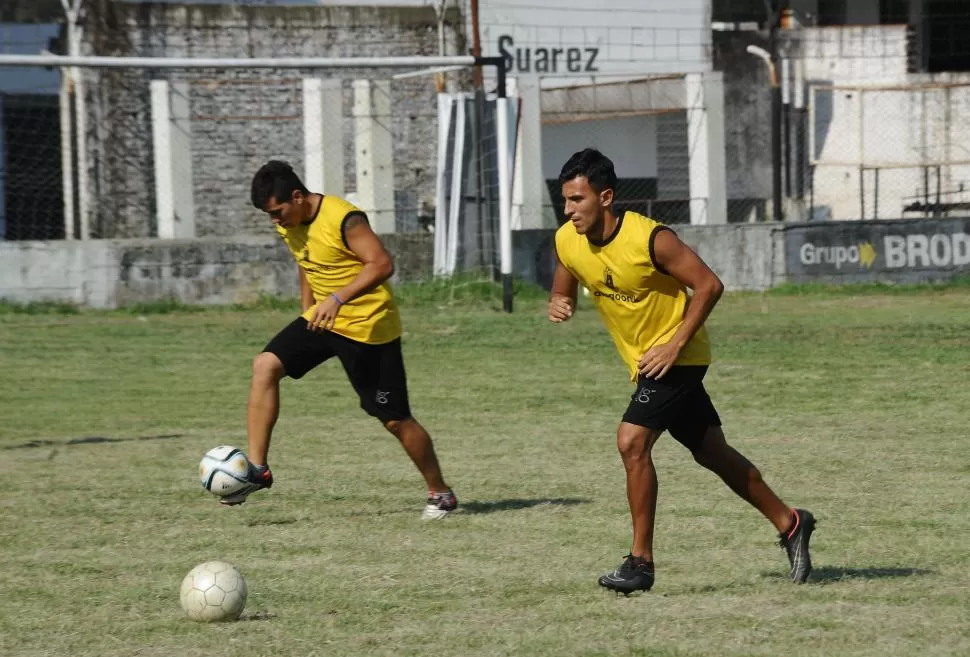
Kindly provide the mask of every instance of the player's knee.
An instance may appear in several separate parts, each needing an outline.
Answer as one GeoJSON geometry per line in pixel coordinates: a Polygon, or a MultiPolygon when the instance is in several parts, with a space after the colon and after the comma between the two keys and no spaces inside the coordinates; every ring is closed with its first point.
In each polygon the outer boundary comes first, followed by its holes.
{"type": "Polygon", "coordinates": [[[624,462],[631,460],[645,459],[650,457],[652,446],[656,438],[656,432],[650,429],[633,425],[622,424],[617,432],[617,448],[624,462]]]}
{"type": "Polygon", "coordinates": [[[403,419],[382,420],[382,423],[387,430],[396,437],[403,440],[406,436],[412,438],[420,434],[428,435],[425,429],[412,417],[408,417],[403,419]]]}
{"type": "Polygon", "coordinates": [[[283,365],[278,356],[270,352],[262,352],[255,357],[252,365],[253,377],[262,380],[278,380],[282,379],[285,373],[283,365]]]}
{"type": "Polygon", "coordinates": [[[407,418],[403,419],[399,419],[381,420],[387,430],[394,435],[399,438],[412,429],[415,424],[414,420],[411,418],[407,418]]]}

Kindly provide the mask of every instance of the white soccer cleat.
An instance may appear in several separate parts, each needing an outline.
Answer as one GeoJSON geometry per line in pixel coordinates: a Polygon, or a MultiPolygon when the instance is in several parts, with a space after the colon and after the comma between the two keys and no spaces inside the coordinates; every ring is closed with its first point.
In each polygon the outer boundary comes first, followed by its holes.
{"type": "Polygon", "coordinates": [[[444,493],[429,493],[428,501],[422,514],[422,519],[427,520],[437,520],[445,517],[457,509],[458,505],[457,498],[451,490],[444,493]]]}

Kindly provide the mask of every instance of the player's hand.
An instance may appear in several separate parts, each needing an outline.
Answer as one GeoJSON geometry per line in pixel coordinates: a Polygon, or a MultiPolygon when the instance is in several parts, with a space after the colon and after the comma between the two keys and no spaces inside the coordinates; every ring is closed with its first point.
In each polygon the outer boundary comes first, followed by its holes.
{"type": "Polygon", "coordinates": [[[565,296],[557,295],[551,298],[548,305],[548,319],[553,322],[560,323],[569,320],[573,314],[573,303],[571,298],[565,296]]]}
{"type": "Polygon", "coordinates": [[[332,295],[331,295],[318,304],[314,313],[308,324],[308,329],[317,332],[332,329],[342,304],[332,295]]]}
{"type": "Polygon", "coordinates": [[[648,378],[659,379],[663,377],[677,361],[681,350],[671,343],[653,345],[641,358],[638,363],[639,374],[648,378]]]}

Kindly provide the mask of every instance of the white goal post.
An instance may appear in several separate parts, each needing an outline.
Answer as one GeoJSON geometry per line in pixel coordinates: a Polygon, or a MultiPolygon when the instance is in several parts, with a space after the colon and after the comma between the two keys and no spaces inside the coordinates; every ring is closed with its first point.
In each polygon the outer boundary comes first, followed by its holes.
{"type": "Polygon", "coordinates": [[[28,55],[0,54],[0,67],[38,67],[74,70],[81,68],[104,69],[348,69],[386,68],[411,69],[415,75],[450,68],[494,67],[496,84],[496,148],[498,183],[498,252],[503,294],[503,307],[506,312],[512,312],[512,258],[511,215],[512,207],[511,158],[505,61],[500,57],[444,56],[368,57],[296,57],[264,58],[186,58],[164,57],[65,56],[49,54],[28,55]]]}

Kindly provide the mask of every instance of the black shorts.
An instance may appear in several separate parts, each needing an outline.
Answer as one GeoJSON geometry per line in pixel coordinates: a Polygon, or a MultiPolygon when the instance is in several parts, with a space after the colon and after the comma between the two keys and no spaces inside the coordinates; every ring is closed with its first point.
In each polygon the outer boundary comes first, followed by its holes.
{"type": "Polygon", "coordinates": [[[623,417],[624,422],[660,431],[668,431],[673,438],[692,451],[699,447],[708,429],[712,426],[721,426],[721,421],[702,383],[708,366],[674,366],[659,380],[640,376],[628,407],[623,417]]]}
{"type": "Polygon", "coordinates": [[[275,354],[282,362],[286,375],[297,380],[317,366],[335,356],[339,359],[354,389],[359,396],[361,409],[383,422],[407,419],[411,416],[400,338],[387,343],[377,345],[362,343],[328,331],[309,331],[307,319],[299,317],[279,332],[266,346],[263,351],[275,354]]]}

